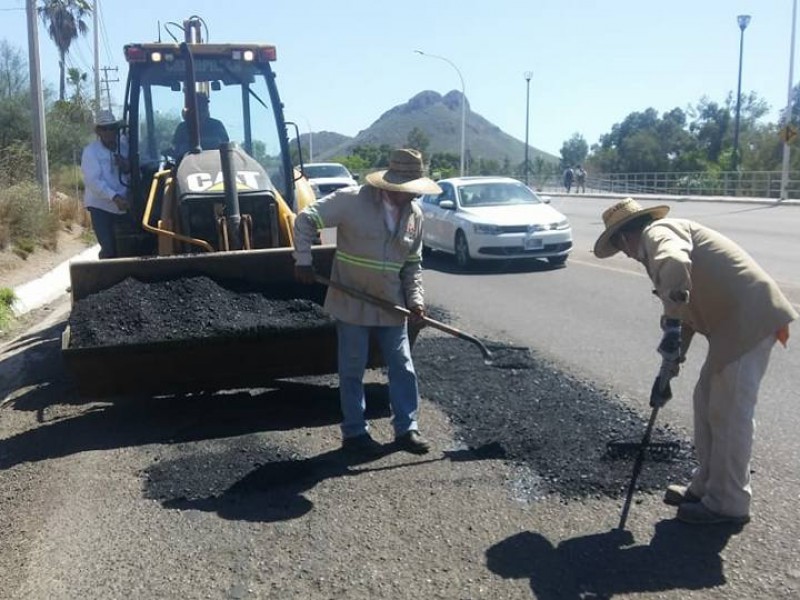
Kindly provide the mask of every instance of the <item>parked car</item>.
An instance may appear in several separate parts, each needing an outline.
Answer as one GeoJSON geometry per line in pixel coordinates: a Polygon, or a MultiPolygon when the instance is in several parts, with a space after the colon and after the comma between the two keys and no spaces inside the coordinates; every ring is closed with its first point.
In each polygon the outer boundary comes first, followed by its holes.
{"type": "Polygon", "coordinates": [[[348,169],[343,165],[339,163],[328,162],[326,163],[308,163],[303,166],[306,177],[313,187],[318,198],[329,194],[341,188],[358,185],[357,177],[350,173],[348,169]]]}
{"type": "Polygon", "coordinates": [[[476,259],[498,260],[529,258],[546,258],[552,266],[565,264],[573,244],[571,227],[567,218],[520,181],[506,177],[462,177],[441,180],[437,182],[443,191],[438,195],[424,195],[419,201],[424,215],[423,232],[423,254],[435,250],[453,254],[460,268],[465,269],[476,259]]]}

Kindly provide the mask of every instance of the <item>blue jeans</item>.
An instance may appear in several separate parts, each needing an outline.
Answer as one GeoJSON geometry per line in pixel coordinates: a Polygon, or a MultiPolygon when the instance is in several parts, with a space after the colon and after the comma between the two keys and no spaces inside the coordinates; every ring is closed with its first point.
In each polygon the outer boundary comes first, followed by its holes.
{"type": "Polygon", "coordinates": [[[367,433],[369,428],[365,418],[365,404],[363,378],[368,359],[370,333],[375,334],[388,369],[389,395],[393,416],[392,420],[395,436],[401,436],[409,431],[419,429],[417,423],[419,400],[417,379],[412,360],[406,325],[398,326],[363,326],[337,321],[339,387],[341,408],[343,415],[341,429],[343,437],[347,438],[367,433]]]}
{"type": "Polygon", "coordinates": [[[99,258],[104,259],[117,257],[116,241],[115,234],[115,224],[123,217],[98,208],[93,207],[88,209],[91,216],[92,226],[96,237],[100,246],[99,258]]]}

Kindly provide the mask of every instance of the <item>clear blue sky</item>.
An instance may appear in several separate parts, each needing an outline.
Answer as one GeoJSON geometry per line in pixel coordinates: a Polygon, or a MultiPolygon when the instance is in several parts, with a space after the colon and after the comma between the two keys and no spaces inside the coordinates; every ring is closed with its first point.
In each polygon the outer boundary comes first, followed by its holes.
{"type": "MultiPolygon", "coordinates": [[[[525,139],[526,91],[525,72],[530,70],[530,145],[557,155],[563,142],[577,132],[591,145],[630,113],[652,107],[660,112],[695,104],[703,95],[721,103],[737,84],[740,33],[736,19],[737,14],[753,15],[744,37],[743,92],[754,91],[771,105],[769,120],[774,121],[787,100],[791,30],[792,0],[672,0],[666,3],[637,0],[490,0],[485,2],[457,0],[410,0],[388,3],[371,0],[308,0],[301,2],[262,0],[140,0],[134,3],[117,0],[99,0],[101,20],[100,66],[117,66],[123,82],[126,72],[121,47],[127,42],[156,40],[158,21],[179,21],[196,13],[209,24],[211,41],[242,41],[272,43],[278,48],[277,74],[288,118],[297,121],[303,130],[338,132],[352,136],[371,125],[384,112],[428,88],[444,94],[461,87],[457,72],[445,62],[413,53],[415,49],[449,58],[462,73],[471,109],[521,141],[525,139]]],[[[27,54],[25,0],[0,0],[0,37],[27,54]]],[[[57,90],[57,53],[41,25],[39,35],[44,82],[57,90]]],[[[92,69],[92,33],[77,44],[69,62],[85,71],[92,69]]],[[[122,82],[111,89],[121,102],[122,82]]]]}

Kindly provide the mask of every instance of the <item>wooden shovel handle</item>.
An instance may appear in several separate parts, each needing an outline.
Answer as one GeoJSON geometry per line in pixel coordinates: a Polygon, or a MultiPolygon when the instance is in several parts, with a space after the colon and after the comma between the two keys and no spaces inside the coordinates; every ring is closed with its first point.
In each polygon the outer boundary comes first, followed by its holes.
{"type": "MultiPolygon", "coordinates": [[[[412,315],[412,311],[408,309],[381,298],[376,297],[360,290],[330,280],[318,274],[315,274],[316,281],[327,286],[341,291],[351,296],[380,307],[408,317],[412,315]]],[[[441,322],[426,316],[422,316],[421,319],[425,324],[449,334],[477,345],[485,359],[489,360],[493,357],[488,349],[480,340],[473,336],[441,322]]]]}

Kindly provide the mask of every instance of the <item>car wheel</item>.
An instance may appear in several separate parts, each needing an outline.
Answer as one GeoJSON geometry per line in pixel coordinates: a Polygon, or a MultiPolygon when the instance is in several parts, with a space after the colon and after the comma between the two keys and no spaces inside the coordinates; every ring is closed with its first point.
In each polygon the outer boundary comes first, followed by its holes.
{"type": "Polygon", "coordinates": [[[548,257],[547,259],[550,265],[555,267],[556,266],[560,266],[565,264],[567,260],[568,256],[566,255],[562,255],[564,256],[548,257]]]}
{"type": "Polygon", "coordinates": [[[457,265],[461,269],[467,269],[471,266],[472,262],[469,252],[469,246],[465,234],[461,231],[456,232],[455,245],[455,257],[457,265]]]}

